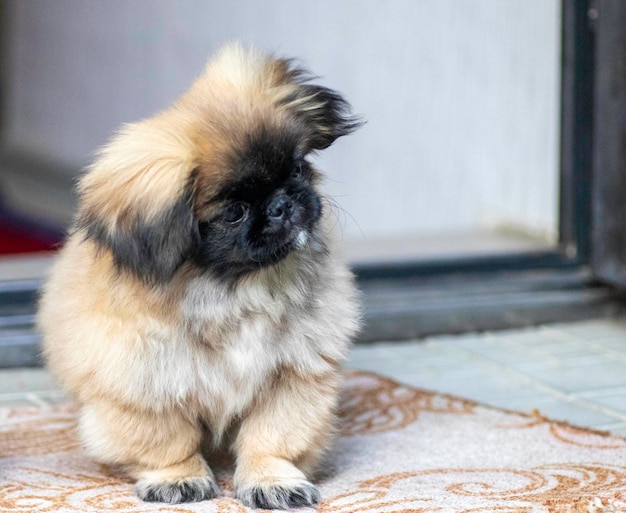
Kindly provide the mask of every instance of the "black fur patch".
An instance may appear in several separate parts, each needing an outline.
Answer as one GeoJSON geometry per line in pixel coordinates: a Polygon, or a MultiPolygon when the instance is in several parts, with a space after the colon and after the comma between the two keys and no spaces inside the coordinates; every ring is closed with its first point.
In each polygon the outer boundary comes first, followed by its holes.
{"type": "Polygon", "coordinates": [[[351,133],[361,127],[365,123],[361,118],[352,114],[350,104],[337,92],[323,86],[308,83],[316,77],[305,70],[296,66],[292,60],[284,60],[284,65],[289,69],[288,74],[291,80],[299,85],[297,91],[283,100],[284,105],[294,102],[293,111],[298,118],[304,121],[308,134],[309,150],[321,150],[327,148],[338,138],[351,133]],[[314,108],[310,107],[317,104],[321,106],[314,108]]]}
{"type": "Polygon", "coordinates": [[[280,486],[266,487],[256,487],[236,492],[236,497],[247,506],[252,508],[267,509],[287,509],[298,507],[312,506],[319,503],[321,498],[319,492],[315,486],[307,482],[301,484],[293,487],[280,486]]]}
{"type": "Polygon", "coordinates": [[[361,120],[351,114],[351,106],[340,94],[323,86],[311,85],[302,85],[298,91],[298,97],[311,97],[311,103],[322,103],[321,107],[317,109],[299,111],[300,115],[304,117],[312,130],[309,143],[312,150],[321,150],[327,148],[338,138],[349,134],[356,130],[364,124],[361,120]],[[322,126],[325,130],[321,130],[322,126]]]}
{"type": "Polygon", "coordinates": [[[111,251],[118,269],[129,271],[147,282],[167,282],[183,262],[192,246],[197,235],[193,218],[191,203],[188,195],[184,195],[157,217],[149,221],[142,219],[141,214],[137,214],[124,221],[119,221],[114,231],[110,230],[105,222],[87,211],[79,219],[78,228],[84,230],[87,238],[93,240],[111,251]]]}
{"type": "Polygon", "coordinates": [[[136,492],[139,498],[148,502],[159,502],[173,504],[188,502],[197,502],[216,498],[220,493],[219,488],[212,478],[208,477],[196,477],[190,478],[176,482],[152,483],[139,481],[136,486],[136,492]]]}
{"type": "MultiPolygon", "coordinates": [[[[322,213],[322,204],[319,196],[309,184],[294,180],[286,180],[281,188],[293,203],[293,214],[288,222],[279,222],[277,227],[268,217],[266,209],[273,196],[270,192],[263,194],[260,190],[255,200],[248,204],[249,212],[245,220],[235,225],[225,222],[219,218],[200,222],[198,242],[192,254],[192,258],[195,264],[210,271],[214,276],[229,281],[235,280],[248,273],[276,264],[290,254],[297,246],[296,234],[304,230],[312,237],[322,213]]],[[[235,197],[237,201],[243,201],[239,197],[235,197]]]]}
{"type": "Polygon", "coordinates": [[[210,219],[200,219],[198,225],[198,239],[190,258],[198,266],[211,272],[214,276],[227,281],[234,281],[246,274],[278,263],[298,247],[297,235],[303,231],[312,236],[323,211],[321,199],[312,182],[314,174],[305,158],[298,154],[298,142],[303,135],[298,130],[299,122],[292,130],[263,128],[248,137],[233,159],[234,173],[233,180],[216,195],[215,201],[219,202],[221,210],[210,219]],[[288,218],[272,219],[267,208],[278,195],[288,199],[293,207],[288,218]],[[243,204],[246,209],[246,216],[239,223],[229,223],[227,213],[233,204],[243,204]]]}
{"type": "Polygon", "coordinates": [[[287,177],[294,163],[294,158],[298,145],[304,134],[300,123],[296,123],[285,120],[284,125],[279,128],[273,128],[261,127],[253,133],[248,134],[247,139],[240,150],[238,174],[251,178],[265,178],[268,182],[287,177]]]}

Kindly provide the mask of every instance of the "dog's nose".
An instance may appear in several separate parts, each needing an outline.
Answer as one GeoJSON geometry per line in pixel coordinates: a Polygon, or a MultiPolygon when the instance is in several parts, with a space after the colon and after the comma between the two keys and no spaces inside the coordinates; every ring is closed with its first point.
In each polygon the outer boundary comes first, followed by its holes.
{"type": "Polygon", "coordinates": [[[292,216],[294,208],[293,204],[290,198],[285,194],[280,194],[272,199],[267,208],[267,214],[271,219],[276,220],[284,220],[288,219],[292,216]]]}

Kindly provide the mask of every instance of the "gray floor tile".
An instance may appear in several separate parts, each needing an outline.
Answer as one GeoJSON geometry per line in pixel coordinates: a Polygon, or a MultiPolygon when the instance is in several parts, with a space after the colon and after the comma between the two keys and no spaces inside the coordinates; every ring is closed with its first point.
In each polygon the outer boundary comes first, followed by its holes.
{"type": "Polygon", "coordinates": [[[417,341],[393,343],[393,350],[394,358],[398,359],[421,362],[440,362],[443,364],[449,363],[450,356],[446,354],[442,354],[439,349],[441,342],[425,340],[423,341],[417,341]]]}
{"type": "Polygon", "coordinates": [[[601,389],[580,393],[578,396],[618,412],[626,416],[626,387],[617,387],[619,388],[605,389],[601,389]]]}
{"type": "Polygon", "coordinates": [[[386,376],[393,377],[398,371],[397,365],[391,360],[385,360],[375,359],[373,360],[349,361],[346,366],[349,368],[378,373],[386,376]]]}
{"type": "Polygon", "coordinates": [[[595,429],[603,431],[607,431],[619,434],[622,430],[626,430],[626,420],[621,422],[615,422],[600,424],[598,424],[591,426],[595,429]]]}
{"type": "Polygon", "coordinates": [[[12,399],[4,399],[0,398],[0,409],[8,408],[9,409],[16,408],[31,407],[35,405],[25,397],[19,398],[20,397],[12,399]]]}
{"type": "Polygon", "coordinates": [[[546,339],[540,344],[536,344],[532,345],[528,344],[525,345],[513,343],[506,341],[507,347],[511,345],[517,345],[519,350],[527,350],[540,355],[549,355],[561,359],[574,358],[583,357],[590,354],[595,354],[598,349],[591,344],[570,338],[557,339],[546,339]]]}
{"type": "Polygon", "coordinates": [[[364,361],[377,360],[384,361],[399,358],[395,350],[393,343],[384,343],[386,344],[374,343],[376,344],[358,345],[352,348],[349,355],[349,361],[364,361]]]}
{"type": "Polygon", "coordinates": [[[57,386],[48,372],[43,369],[29,369],[10,369],[0,371],[0,394],[14,393],[36,391],[58,390],[57,386]]]}
{"type": "Polygon", "coordinates": [[[583,360],[565,360],[558,365],[551,363],[521,364],[512,367],[535,379],[540,383],[544,383],[566,393],[574,393],[610,387],[618,387],[626,385],[626,374],[623,364],[612,361],[606,358],[598,358],[583,360]]]}
{"type": "Polygon", "coordinates": [[[550,359],[557,362],[558,358],[537,349],[533,346],[531,347],[494,338],[478,343],[460,345],[469,351],[486,359],[507,365],[509,364],[540,363],[550,359]]]}
{"type": "Polygon", "coordinates": [[[438,346],[434,346],[425,342],[408,344],[400,343],[389,343],[384,349],[377,345],[371,347],[361,348],[357,346],[351,353],[348,360],[348,365],[358,366],[362,364],[367,365],[368,370],[377,370],[371,366],[372,363],[387,367],[392,366],[400,370],[417,370],[429,367],[435,367],[443,369],[466,367],[465,360],[455,355],[446,354],[438,350],[438,346]]]}
{"type": "MultiPolygon", "coordinates": [[[[30,407],[34,406],[44,408],[51,406],[51,403],[40,396],[39,393],[33,392],[27,392],[23,393],[12,393],[0,394],[0,408],[13,408],[29,406],[30,407]]],[[[66,400],[62,402],[68,402],[66,400]]]]}
{"type": "Polygon", "coordinates": [[[600,340],[604,338],[626,337],[626,318],[624,319],[604,319],[592,320],[578,323],[564,324],[556,324],[551,327],[556,330],[582,340],[600,340]]]}
{"type": "Polygon", "coordinates": [[[483,334],[491,342],[505,342],[511,346],[526,347],[540,347],[554,342],[555,340],[551,332],[545,332],[540,328],[502,331],[483,334]]]}
{"type": "Polygon", "coordinates": [[[593,342],[594,345],[599,348],[609,349],[610,350],[626,356],[626,337],[612,338],[598,340],[593,342]]]}
{"type": "Polygon", "coordinates": [[[540,369],[547,368],[563,369],[570,368],[574,369],[578,367],[589,367],[594,365],[603,366],[607,363],[615,363],[613,358],[609,358],[607,354],[602,354],[590,351],[585,352],[574,356],[570,354],[560,357],[551,354],[542,360],[531,362],[511,362],[510,367],[524,371],[529,369],[540,368],[540,369]]]}
{"type": "Polygon", "coordinates": [[[460,396],[480,402],[491,403],[496,400],[508,400],[512,398],[536,396],[539,392],[525,383],[498,373],[486,372],[479,369],[469,369],[465,372],[453,373],[443,373],[431,374],[423,372],[418,372],[410,374],[402,373],[396,373],[393,377],[405,383],[422,388],[460,396]]]}

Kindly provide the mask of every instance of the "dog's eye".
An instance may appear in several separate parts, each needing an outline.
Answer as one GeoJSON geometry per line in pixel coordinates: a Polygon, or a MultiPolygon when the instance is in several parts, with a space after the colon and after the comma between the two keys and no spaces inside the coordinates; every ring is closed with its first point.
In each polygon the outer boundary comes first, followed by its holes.
{"type": "Polygon", "coordinates": [[[247,206],[244,203],[238,202],[230,204],[223,213],[223,219],[228,223],[235,224],[239,223],[244,220],[247,214],[248,210],[247,206]]]}
{"type": "Polygon", "coordinates": [[[310,176],[310,170],[306,161],[300,160],[295,163],[293,168],[291,172],[291,177],[299,179],[308,179],[310,176]]]}

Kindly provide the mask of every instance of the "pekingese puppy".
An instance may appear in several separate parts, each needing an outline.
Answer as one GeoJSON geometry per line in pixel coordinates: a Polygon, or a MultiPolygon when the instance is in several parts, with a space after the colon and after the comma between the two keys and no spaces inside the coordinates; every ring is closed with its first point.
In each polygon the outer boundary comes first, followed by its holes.
{"type": "Polygon", "coordinates": [[[208,65],[205,72],[173,106],[150,119],[127,125],[105,147],[79,183],[80,206],[74,228],[60,254],[40,301],[39,321],[48,368],[79,405],[79,432],[86,451],[99,462],[119,467],[136,480],[136,492],[142,500],[172,503],[210,499],[221,493],[200,447],[208,440],[214,446],[227,439],[236,457],[235,496],[248,506],[268,509],[310,505],[319,502],[319,493],[310,480],[333,435],[340,377],[339,368],[358,325],[357,296],[350,271],[337,255],[325,200],[319,188],[321,177],[308,158],[358,127],[346,101],[335,91],[309,83],[310,76],[288,60],[278,59],[233,45],[225,48],[208,65]]]}

